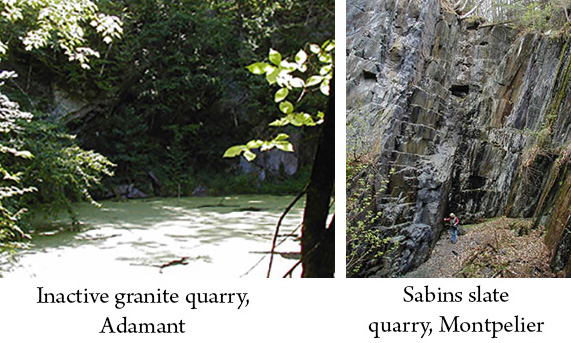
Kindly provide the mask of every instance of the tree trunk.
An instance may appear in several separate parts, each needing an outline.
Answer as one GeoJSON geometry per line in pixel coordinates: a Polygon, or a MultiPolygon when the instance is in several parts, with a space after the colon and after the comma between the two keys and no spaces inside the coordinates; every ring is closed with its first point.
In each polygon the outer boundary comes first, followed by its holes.
{"type": "Polygon", "coordinates": [[[327,110],[325,116],[312,169],[307,195],[303,222],[302,237],[302,262],[303,268],[302,277],[334,277],[334,220],[327,228],[327,220],[333,191],[335,174],[335,131],[334,82],[332,82],[327,110]]]}

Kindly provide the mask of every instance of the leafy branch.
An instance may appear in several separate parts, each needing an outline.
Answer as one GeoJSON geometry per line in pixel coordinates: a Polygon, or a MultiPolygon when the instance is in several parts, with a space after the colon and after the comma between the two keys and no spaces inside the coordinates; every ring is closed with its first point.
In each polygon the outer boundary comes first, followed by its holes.
{"type": "MultiPolygon", "coordinates": [[[[268,56],[269,62],[256,62],[246,67],[254,75],[265,75],[267,82],[271,85],[278,85],[279,89],[274,93],[274,100],[282,114],[281,118],[270,123],[269,126],[282,127],[290,124],[297,127],[304,126],[315,126],[323,123],[324,113],[320,111],[313,115],[305,112],[296,110],[296,105],[300,103],[306,93],[313,89],[318,88],[323,95],[328,96],[330,89],[330,82],[333,77],[335,40],[329,40],[321,45],[315,44],[309,44],[309,54],[302,48],[291,61],[282,58],[282,54],[271,48],[268,56]],[[299,90],[300,94],[293,102],[287,99],[292,95],[294,90],[299,90]],[[311,74],[305,78],[305,74],[311,74]]],[[[232,146],[225,151],[223,157],[230,158],[242,155],[249,161],[255,160],[256,155],[252,150],[266,151],[275,148],[288,152],[294,152],[294,145],[287,140],[290,136],[284,133],[279,133],[276,137],[270,140],[252,140],[243,145],[232,146]]]]}
{"type": "MultiPolygon", "coordinates": [[[[27,51],[50,46],[62,49],[70,61],[78,61],[83,69],[89,69],[90,57],[100,58],[99,52],[87,46],[84,26],[92,26],[106,44],[111,44],[114,39],[118,39],[123,35],[122,21],[117,17],[98,12],[98,7],[93,1],[85,0],[64,1],[56,0],[34,0],[24,1],[0,0],[0,23],[16,27],[20,25],[25,33],[19,38],[27,51]],[[33,25],[28,26],[31,17],[33,25]]],[[[5,41],[6,37],[0,37],[0,55],[4,55],[7,51],[8,47],[5,41]]]]}

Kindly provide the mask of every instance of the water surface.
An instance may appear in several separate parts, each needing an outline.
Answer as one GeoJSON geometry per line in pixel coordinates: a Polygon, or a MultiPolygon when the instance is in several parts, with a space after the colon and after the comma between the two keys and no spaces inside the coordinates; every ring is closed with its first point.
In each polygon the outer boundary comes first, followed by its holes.
{"type": "MultiPolygon", "coordinates": [[[[78,230],[70,229],[69,221],[62,218],[52,221],[49,225],[39,224],[30,248],[0,252],[0,272],[3,277],[234,277],[265,277],[269,260],[269,252],[274,231],[279,218],[294,197],[284,196],[253,195],[247,196],[129,200],[125,202],[104,201],[100,209],[83,203],[76,208],[81,225],[78,230]],[[186,264],[175,263],[183,259],[186,264]]],[[[275,250],[284,254],[274,256],[273,277],[283,276],[297,261],[296,257],[300,250],[299,239],[303,205],[298,203],[283,221],[278,242],[284,242],[275,250]]],[[[294,276],[298,276],[301,271],[299,267],[294,276]]]]}

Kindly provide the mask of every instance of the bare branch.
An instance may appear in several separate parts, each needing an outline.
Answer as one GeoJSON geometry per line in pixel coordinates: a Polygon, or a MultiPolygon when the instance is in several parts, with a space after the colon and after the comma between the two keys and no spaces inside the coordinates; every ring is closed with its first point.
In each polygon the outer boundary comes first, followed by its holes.
{"type": "Polygon", "coordinates": [[[477,5],[473,7],[470,11],[465,14],[462,15],[458,18],[461,20],[471,16],[474,12],[476,12],[478,8],[479,8],[482,3],[481,0],[477,5]]]}
{"type": "Polygon", "coordinates": [[[299,193],[296,197],[288,206],[284,211],[280,217],[276,226],[276,228],[273,239],[272,246],[270,254],[270,260],[267,274],[267,278],[271,277],[270,276],[276,245],[280,227],[283,220],[287,214],[291,209],[302,197],[306,193],[307,189],[307,185],[303,191],[299,193]]]}

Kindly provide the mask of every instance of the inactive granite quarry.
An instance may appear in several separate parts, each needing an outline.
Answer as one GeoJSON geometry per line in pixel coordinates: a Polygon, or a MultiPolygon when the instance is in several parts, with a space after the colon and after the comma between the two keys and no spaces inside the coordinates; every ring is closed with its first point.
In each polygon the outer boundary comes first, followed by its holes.
{"type": "Polygon", "coordinates": [[[402,275],[416,268],[427,259],[440,236],[446,229],[442,220],[450,212],[457,213],[464,224],[501,216],[535,219],[535,226],[544,225],[546,229],[545,241],[551,253],[551,268],[562,275],[571,275],[571,131],[571,47],[569,35],[546,35],[520,32],[504,25],[496,25],[474,17],[463,19],[442,5],[440,0],[399,0],[393,1],[347,0],[347,138],[348,160],[355,156],[370,163],[368,167],[347,185],[348,198],[360,189],[354,185],[357,179],[369,179],[375,199],[368,207],[383,215],[368,226],[381,237],[390,239],[383,256],[368,259],[358,271],[349,271],[349,277],[385,277],[402,275]]]}

